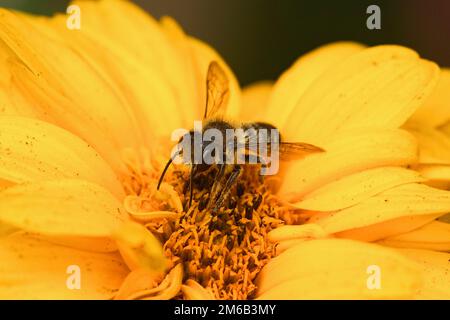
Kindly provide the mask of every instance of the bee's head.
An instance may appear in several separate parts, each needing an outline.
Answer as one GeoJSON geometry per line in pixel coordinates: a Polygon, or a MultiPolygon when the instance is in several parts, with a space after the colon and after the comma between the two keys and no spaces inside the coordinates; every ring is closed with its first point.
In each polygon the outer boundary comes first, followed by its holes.
{"type": "MultiPolygon", "coordinates": [[[[178,152],[175,156],[179,156],[183,157],[184,162],[187,163],[193,163],[194,159],[194,155],[195,141],[196,141],[195,136],[197,132],[194,130],[192,130],[182,135],[178,142],[178,152]],[[185,154],[186,150],[189,154],[185,154]]],[[[196,139],[200,141],[202,140],[200,139],[196,139]]]]}
{"type": "Polygon", "coordinates": [[[178,144],[188,143],[190,142],[192,144],[194,140],[195,131],[194,130],[190,130],[190,131],[186,133],[182,136],[180,138],[178,142],[178,144]]]}
{"type": "MultiPolygon", "coordinates": [[[[188,132],[181,136],[178,142],[178,151],[174,154],[172,156],[167,162],[158,182],[157,189],[159,189],[167,170],[176,157],[180,156],[184,157],[187,155],[184,155],[184,150],[186,150],[186,146],[190,146],[189,150],[195,150],[194,149],[194,138],[196,131],[192,130],[188,132]]],[[[191,151],[191,155],[188,157],[190,157],[192,162],[190,163],[193,163],[193,152],[191,151]]]]}

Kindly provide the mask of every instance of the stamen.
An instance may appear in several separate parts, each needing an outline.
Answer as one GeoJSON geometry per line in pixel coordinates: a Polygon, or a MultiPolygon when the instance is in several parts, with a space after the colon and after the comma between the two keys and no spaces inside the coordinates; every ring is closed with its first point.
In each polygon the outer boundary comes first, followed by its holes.
{"type": "MultiPolygon", "coordinates": [[[[164,255],[169,261],[168,274],[164,280],[159,279],[154,288],[142,290],[127,297],[142,299],[197,299],[250,299],[256,296],[256,277],[267,262],[276,255],[277,243],[270,241],[269,232],[296,218],[291,207],[281,203],[273,194],[278,180],[274,177],[261,178],[258,166],[246,165],[237,185],[231,187],[229,195],[215,214],[207,208],[212,184],[218,170],[214,165],[196,174],[192,182],[193,196],[192,206],[185,212],[182,207],[189,201],[188,183],[189,179],[189,166],[176,165],[168,170],[158,191],[157,184],[161,170],[157,164],[152,167],[139,165],[133,154],[129,154],[124,184],[128,195],[123,204],[133,219],[144,224],[147,230],[156,237],[163,246],[164,255]]],[[[134,253],[136,259],[141,255],[134,253]]]]}
{"type": "MultiPolygon", "coordinates": [[[[164,242],[164,250],[166,255],[175,264],[179,263],[183,266],[185,275],[185,282],[195,281],[217,299],[246,299],[255,297],[257,287],[254,282],[260,270],[275,254],[275,243],[269,242],[268,233],[275,228],[284,224],[280,217],[286,211],[271,193],[269,189],[260,179],[258,168],[247,166],[242,177],[243,182],[233,189],[228,199],[216,214],[205,208],[209,199],[208,186],[215,175],[214,170],[210,170],[194,178],[194,200],[190,209],[180,214],[179,219],[162,223],[174,232],[159,234],[164,242]]],[[[167,178],[182,195],[183,189],[188,173],[184,168],[183,174],[173,172],[173,176],[167,178]]],[[[184,287],[183,292],[188,295],[197,295],[191,290],[184,287]]],[[[189,201],[186,195],[183,201],[189,201]]],[[[164,229],[163,225],[158,229],[164,229]]]]}

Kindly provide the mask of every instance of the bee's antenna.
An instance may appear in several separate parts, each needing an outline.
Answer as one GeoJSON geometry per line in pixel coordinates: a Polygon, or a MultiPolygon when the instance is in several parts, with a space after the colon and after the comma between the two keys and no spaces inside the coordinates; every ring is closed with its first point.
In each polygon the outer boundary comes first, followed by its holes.
{"type": "Polygon", "coordinates": [[[160,187],[160,186],[167,171],[170,165],[176,157],[182,153],[182,150],[178,150],[169,160],[166,164],[158,182],[157,189],[158,191],[160,187]]]}
{"type": "Polygon", "coordinates": [[[167,171],[170,165],[173,161],[173,158],[170,158],[168,162],[166,164],[162,173],[158,182],[157,189],[158,191],[160,187],[160,186],[167,171]]]}

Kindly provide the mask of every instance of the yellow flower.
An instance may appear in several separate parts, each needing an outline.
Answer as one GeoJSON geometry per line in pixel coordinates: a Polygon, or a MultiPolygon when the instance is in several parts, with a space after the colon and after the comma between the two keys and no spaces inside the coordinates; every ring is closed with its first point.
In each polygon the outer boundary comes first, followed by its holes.
{"type": "Polygon", "coordinates": [[[127,1],[105,0],[96,2],[76,1],[82,12],[81,30],[67,30],[65,15],[43,18],[0,9],[0,261],[0,299],[52,298],[65,299],[168,299],[178,296],[189,299],[238,298],[282,299],[339,298],[450,298],[450,227],[437,219],[450,212],[448,159],[449,119],[448,71],[443,71],[438,87],[439,69],[434,63],[421,59],[413,50],[398,46],[365,47],[354,43],[338,43],[324,46],[300,58],[274,84],[266,82],[249,87],[241,93],[236,78],[218,54],[207,45],[186,35],[173,20],[164,17],[159,23],[127,1]],[[225,209],[220,219],[201,209],[197,200],[193,210],[183,211],[182,185],[186,170],[177,167],[158,191],[155,187],[168,153],[169,136],[175,128],[190,128],[194,120],[202,117],[205,100],[207,66],[215,60],[223,67],[231,83],[227,117],[239,121],[267,121],[279,127],[286,140],[308,142],[322,147],[327,151],[284,165],[281,174],[270,181],[279,186],[276,196],[269,185],[246,176],[248,189],[234,207],[243,218],[230,217],[225,209]],[[81,289],[70,290],[70,265],[79,267],[81,289]],[[242,230],[240,242],[226,243],[227,239],[237,240],[236,229],[242,230]],[[214,242],[216,236],[225,243],[214,242]]]}

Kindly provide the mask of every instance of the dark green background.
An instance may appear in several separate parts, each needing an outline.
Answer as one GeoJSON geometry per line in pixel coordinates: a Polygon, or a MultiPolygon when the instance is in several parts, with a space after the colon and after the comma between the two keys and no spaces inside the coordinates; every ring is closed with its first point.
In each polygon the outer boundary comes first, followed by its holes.
{"type": "MultiPolygon", "coordinates": [[[[167,15],[175,17],[187,32],[213,45],[227,60],[243,84],[262,79],[274,79],[300,55],[322,44],[338,40],[356,40],[370,45],[392,43],[407,45],[419,51],[422,56],[435,61],[444,66],[450,66],[450,0],[387,0],[383,1],[351,0],[307,0],[287,1],[239,0],[134,0],[156,17],[167,15]],[[371,3],[381,6],[382,16],[382,29],[373,31],[366,29],[366,9],[371,3]]],[[[64,11],[68,1],[60,0],[49,1],[41,0],[0,0],[0,5],[12,7],[32,12],[49,14],[55,10],[64,11]]]]}

